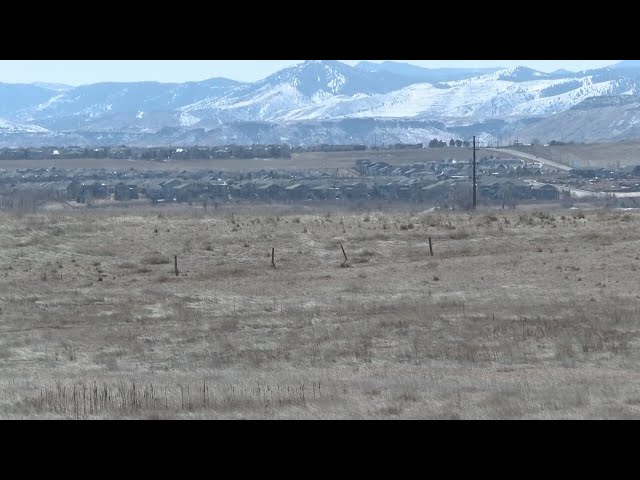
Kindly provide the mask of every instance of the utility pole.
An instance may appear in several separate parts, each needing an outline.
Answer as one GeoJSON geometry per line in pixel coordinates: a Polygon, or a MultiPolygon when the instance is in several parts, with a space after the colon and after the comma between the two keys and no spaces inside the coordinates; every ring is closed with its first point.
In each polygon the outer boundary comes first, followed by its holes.
{"type": "Polygon", "coordinates": [[[473,208],[475,211],[476,207],[476,149],[475,151],[476,145],[476,141],[475,143],[476,138],[477,137],[473,136],[473,208]]]}

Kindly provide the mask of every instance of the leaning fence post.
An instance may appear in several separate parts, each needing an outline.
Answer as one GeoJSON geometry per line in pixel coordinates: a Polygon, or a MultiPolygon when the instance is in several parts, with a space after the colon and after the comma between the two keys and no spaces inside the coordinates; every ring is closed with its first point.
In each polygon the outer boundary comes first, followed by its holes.
{"type": "Polygon", "coordinates": [[[430,255],[433,256],[432,241],[431,237],[429,237],[429,245],[430,255]]]}
{"type": "Polygon", "coordinates": [[[343,254],[345,259],[341,266],[346,267],[348,259],[345,251],[342,244],[340,244],[343,254]]]}

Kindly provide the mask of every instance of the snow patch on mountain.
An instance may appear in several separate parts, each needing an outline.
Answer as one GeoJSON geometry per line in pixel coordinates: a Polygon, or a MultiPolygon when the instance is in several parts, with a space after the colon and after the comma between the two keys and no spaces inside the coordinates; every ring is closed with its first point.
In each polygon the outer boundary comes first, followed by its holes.
{"type": "MultiPolygon", "coordinates": [[[[259,120],[266,121],[286,116],[287,111],[306,105],[311,101],[303,96],[293,84],[286,83],[273,86],[265,86],[253,95],[244,97],[241,101],[235,98],[224,97],[213,101],[207,100],[203,102],[198,102],[183,109],[183,112],[195,113],[204,110],[228,110],[236,119],[254,121],[259,120]]],[[[320,102],[324,99],[329,100],[331,97],[317,96],[316,101],[320,102]]]]}
{"type": "Polygon", "coordinates": [[[289,110],[279,117],[278,120],[287,122],[312,119],[316,120],[338,118],[335,112],[339,112],[339,105],[343,103],[349,104],[353,99],[358,99],[369,98],[365,95],[350,97],[342,95],[329,96],[323,101],[315,102],[314,104],[289,110]]]}
{"type": "Polygon", "coordinates": [[[336,98],[336,96],[330,93],[322,90],[318,90],[310,99],[313,104],[316,104],[328,101],[331,99],[336,98]]]}
{"type": "Polygon", "coordinates": [[[601,96],[609,94],[613,91],[615,86],[613,81],[602,82],[594,84],[586,81],[583,86],[565,93],[550,97],[544,98],[535,98],[529,101],[512,106],[512,111],[511,115],[535,115],[539,116],[552,114],[566,110],[572,106],[577,104],[590,97],[601,96]]]}
{"type": "Polygon", "coordinates": [[[47,133],[50,131],[42,127],[36,125],[20,124],[8,121],[8,120],[0,118],[0,134],[28,133],[47,133]]]}
{"type": "Polygon", "coordinates": [[[340,89],[346,82],[345,76],[340,73],[333,70],[328,66],[325,65],[325,69],[327,73],[327,77],[329,78],[329,82],[327,84],[327,88],[333,93],[337,93],[340,89]]]}
{"type": "Polygon", "coordinates": [[[35,110],[40,111],[41,111],[49,107],[55,103],[61,100],[64,96],[64,94],[60,94],[54,96],[45,102],[40,104],[35,107],[35,110]]]}
{"type": "Polygon", "coordinates": [[[186,127],[191,127],[200,122],[200,118],[194,116],[186,112],[182,112],[180,116],[179,121],[181,126],[186,127]]]}

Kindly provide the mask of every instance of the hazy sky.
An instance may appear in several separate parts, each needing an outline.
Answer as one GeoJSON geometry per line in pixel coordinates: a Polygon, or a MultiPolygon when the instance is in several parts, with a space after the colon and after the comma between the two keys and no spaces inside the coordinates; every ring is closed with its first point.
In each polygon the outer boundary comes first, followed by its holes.
{"type": "MultiPolygon", "coordinates": [[[[0,83],[29,83],[36,82],[63,83],[73,86],[101,82],[154,81],[171,82],[198,81],[214,77],[225,77],[242,81],[253,81],[261,79],[279,70],[300,62],[300,60],[0,60],[0,83]]],[[[397,60],[429,68],[462,67],[527,66],[541,71],[550,72],[561,68],[574,71],[603,67],[618,62],[618,60],[397,60]]],[[[343,60],[348,64],[355,65],[359,60],[343,60]]]]}

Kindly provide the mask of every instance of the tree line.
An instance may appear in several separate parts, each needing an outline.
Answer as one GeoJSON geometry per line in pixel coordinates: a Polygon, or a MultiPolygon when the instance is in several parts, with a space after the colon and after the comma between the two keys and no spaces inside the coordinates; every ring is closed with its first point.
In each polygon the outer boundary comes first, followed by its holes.
{"type": "Polygon", "coordinates": [[[452,139],[448,142],[433,138],[428,144],[429,148],[440,148],[448,146],[453,147],[470,147],[471,145],[470,141],[457,139],[456,140],[452,139]]]}

